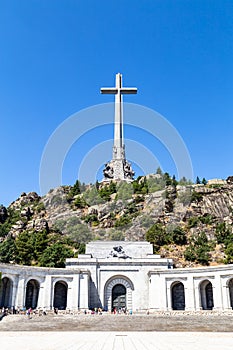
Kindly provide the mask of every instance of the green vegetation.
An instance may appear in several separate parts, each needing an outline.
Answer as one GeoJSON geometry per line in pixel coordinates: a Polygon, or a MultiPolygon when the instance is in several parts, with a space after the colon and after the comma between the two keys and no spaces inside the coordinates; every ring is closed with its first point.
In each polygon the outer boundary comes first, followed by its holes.
{"type": "Polygon", "coordinates": [[[129,227],[129,223],[131,222],[131,217],[126,214],[123,214],[120,218],[115,221],[114,227],[122,227],[120,228],[125,227],[125,228],[129,227]]]}
{"type": "Polygon", "coordinates": [[[115,241],[124,241],[124,234],[122,230],[119,230],[112,228],[109,233],[108,239],[115,241]]]}
{"type": "Polygon", "coordinates": [[[153,244],[154,250],[154,252],[159,252],[159,248],[164,245],[169,243],[171,238],[166,235],[166,232],[162,224],[158,223],[156,223],[151,226],[151,228],[147,231],[146,236],[146,240],[153,244]]]}
{"type": "Polygon", "coordinates": [[[178,245],[185,245],[187,242],[186,233],[182,228],[178,226],[179,227],[174,228],[173,232],[172,230],[171,241],[174,243],[178,245]]]}
{"type": "Polygon", "coordinates": [[[94,184],[87,189],[86,190],[86,191],[82,193],[82,197],[85,202],[88,206],[91,206],[101,204],[105,202],[105,200],[100,196],[98,191],[99,187],[96,187],[94,184]]]}
{"type": "Polygon", "coordinates": [[[221,222],[216,224],[216,232],[215,234],[217,241],[218,244],[223,244],[226,246],[231,243],[233,242],[233,237],[232,228],[228,227],[226,223],[225,222],[221,222]]]}
{"type": "Polygon", "coordinates": [[[15,210],[10,208],[7,209],[6,217],[3,223],[1,224],[0,225],[0,237],[6,237],[8,234],[11,228],[17,221],[21,219],[20,213],[19,210],[15,210]]]}
{"type": "Polygon", "coordinates": [[[226,257],[224,262],[228,264],[229,263],[233,263],[233,236],[232,227],[228,226],[225,222],[221,222],[216,224],[216,234],[215,232],[216,239],[218,244],[223,244],[223,245],[225,249],[225,253],[226,257]]]}
{"type": "Polygon", "coordinates": [[[97,214],[90,214],[88,215],[83,217],[84,222],[87,223],[92,224],[94,226],[98,226],[99,222],[97,214]]]}
{"type": "Polygon", "coordinates": [[[179,185],[182,186],[188,186],[193,184],[194,183],[190,180],[187,180],[186,177],[182,177],[178,182],[179,185]]]}
{"type": "Polygon", "coordinates": [[[16,239],[14,239],[11,237],[8,238],[0,244],[0,261],[6,263],[12,262],[24,265],[52,266],[57,267],[65,267],[65,258],[70,257],[74,255],[73,248],[72,246],[68,244],[65,238],[55,233],[56,239],[54,236],[51,241],[51,234],[49,234],[44,230],[40,232],[30,231],[24,231],[18,235],[16,239]],[[46,256],[50,257],[57,256],[57,260],[46,260],[46,256]],[[58,256],[56,255],[58,244],[60,248],[58,256]],[[48,250],[51,253],[48,256],[48,250]]]}
{"type": "Polygon", "coordinates": [[[68,238],[72,240],[74,242],[79,244],[86,243],[92,240],[93,239],[93,235],[89,228],[87,224],[83,224],[77,217],[70,217],[69,219],[65,220],[58,220],[54,226],[54,230],[59,233],[66,234],[68,238]]]}
{"type": "Polygon", "coordinates": [[[120,182],[117,186],[117,191],[116,200],[121,200],[125,202],[127,200],[131,199],[133,195],[133,187],[131,183],[124,182],[120,182]]]}
{"type": "Polygon", "coordinates": [[[111,181],[109,185],[102,186],[104,187],[99,188],[98,193],[103,200],[104,198],[104,201],[110,201],[111,199],[111,195],[115,193],[116,193],[116,183],[112,182],[111,181]]]}
{"type": "Polygon", "coordinates": [[[79,209],[82,209],[88,206],[84,198],[82,197],[84,196],[77,196],[74,201],[74,206],[79,209]]]}
{"type": "MultiPolygon", "coordinates": [[[[233,263],[233,239],[232,226],[223,222],[217,222],[218,219],[208,214],[190,217],[190,213],[195,213],[196,206],[177,220],[172,220],[172,213],[175,207],[179,211],[177,204],[181,203],[187,207],[192,202],[199,205],[206,193],[200,192],[200,188],[190,186],[192,182],[183,177],[179,180],[158,168],[155,175],[141,176],[129,183],[123,181],[117,183],[113,181],[107,184],[97,182],[93,185],[86,186],[77,180],[73,186],[63,186],[65,196],[59,191],[54,191],[54,196],[49,198],[49,204],[53,207],[63,208],[63,204],[69,203],[73,213],[71,217],[67,213],[67,218],[56,222],[53,227],[45,230],[40,230],[40,226],[29,220],[46,217],[46,208],[38,195],[27,198],[25,193],[13,207],[7,209],[0,205],[0,262],[10,263],[10,262],[37,266],[64,267],[65,259],[84,252],[86,242],[96,239],[124,240],[128,230],[137,216],[136,225],[140,225],[140,233],[147,231],[145,235],[146,239],[153,244],[154,252],[160,252],[179,250],[178,254],[187,260],[200,264],[208,265],[210,258],[210,253],[216,243],[220,245],[219,249],[226,254],[225,263],[233,263]],[[162,201],[165,205],[160,220],[155,223],[161,208],[152,208],[153,203],[160,205],[162,201]],[[214,238],[214,241],[208,240],[206,233],[199,231],[206,231],[209,237],[214,238]],[[88,207],[103,204],[100,209],[88,207]],[[161,191],[160,195],[150,195],[157,191],[161,191]],[[179,184],[183,188],[176,188],[179,184]]],[[[207,181],[203,179],[197,178],[197,183],[206,185],[207,181]]]]}
{"type": "Polygon", "coordinates": [[[154,250],[155,252],[159,252],[160,247],[170,244],[183,245],[187,244],[186,233],[182,228],[178,226],[170,229],[169,228],[166,230],[161,223],[156,223],[151,226],[151,228],[147,231],[146,236],[146,240],[153,244],[154,250]]]}
{"type": "Polygon", "coordinates": [[[136,194],[142,194],[144,195],[148,193],[149,192],[148,185],[146,178],[146,177],[139,176],[137,179],[132,182],[133,188],[133,192],[136,194]]]}
{"type": "Polygon", "coordinates": [[[203,195],[199,192],[193,191],[191,195],[191,202],[195,202],[198,203],[202,201],[203,197],[203,195]]]}
{"type": "Polygon", "coordinates": [[[213,222],[213,218],[210,214],[206,214],[202,216],[197,216],[189,218],[188,223],[188,227],[189,229],[194,227],[198,226],[199,222],[200,223],[207,225],[212,224],[213,222]]]}
{"type": "Polygon", "coordinates": [[[78,179],[75,183],[70,189],[67,195],[67,201],[70,202],[74,197],[75,196],[80,194],[82,192],[80,191],[85,189],[85,185],[83,184],[82,186],[79,180],[78,179]]]}
{"type": "Polygon", "coordinates": [[[196,262],[203,265],[209,265],[210,257],[210,252],[212,248],[213,250],[213,242],[209,242],[207,237],[205,233],[201,231],[201,233],[197,235],[193,235],[190,239],[190,240],[189,244],[184,253],[184,258],[188,261],[196,262]]]}
{"type": "Polygon", "coordinates": [[[11,261],[14,262],[16,261],[17,252],[15,244],[15,240],[11,237],[9,237],[1,243],[0,244],[0,261],[4,263],[10,263],[11,261]]]}
{"type": "Polygon", "coordinates": [[[186,188],[185,191],[179,193],[178,197],[178,201],[184,205],[185,206],[189,205],[191,202],[192,192],[191,188],[186,188]]]}
{"type": "Polygon", "coordinates": [[[41,256],[40,255],[39,262],[39,266],[54,267],[65,267],[65,259],[73,257],[74,255],[71,249],[66,245],[61,242],[57,242],[53,244],[49,246],[48,245],[41,256]]]}

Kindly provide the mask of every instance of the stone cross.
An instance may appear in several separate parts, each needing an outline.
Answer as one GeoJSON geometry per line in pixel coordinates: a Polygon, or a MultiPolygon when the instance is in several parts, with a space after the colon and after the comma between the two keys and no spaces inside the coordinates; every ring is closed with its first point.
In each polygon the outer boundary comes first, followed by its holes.
{"type": "Polygon", "coordinates": [[[116,73],[116,86],[111,88],[101,88],[101,93],[104,94],[114,94],[115,96],[115,111],[114,134],[114,140],[113,155],[113,159],[121,159],[121,160],[125,159],[124,143],[123,134],[123,94],[136,94],[137,92],[137,88],[130,88],[122,87],[122,74],[118,73],[117,75],[116,73]]]}

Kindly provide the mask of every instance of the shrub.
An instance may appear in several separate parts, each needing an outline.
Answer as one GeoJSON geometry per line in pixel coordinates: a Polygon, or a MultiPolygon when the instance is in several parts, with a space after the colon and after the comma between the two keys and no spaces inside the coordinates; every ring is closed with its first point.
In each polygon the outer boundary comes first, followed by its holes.
{"type": "Polygon", "coordinates": [[[199,192],[193,191],[191,197],[191,202],[195,202],[198,203],[202,201],[203,197],[203,195],[199,192]]]}
{"type": "Polygon", "coordinates": [[[116,221],[114,227],[123,227],[125,226],[126,228],[131,221],[131,217],[128,215],[125,214],[123,215],[118,219],[116,221]]]}
{"type": "Polygon", "coordinates": [[[221,222],[216,225],[216,232],[215,237],[216,235],[217,243],[219,244],[223,243],[226,247],[229,243],[233,242],[233,237],[232,230],[227,226],[225,222],[221,222]]]}
{"type": "Polygon", "coordinates": [[[158,249],[162,246],[171,242],[171,238],[168,232],[167,234],[163,226],[159,223],[156,223],[151,226],[151,227],[146,233],[146,240],[153,244],[155,253],[156,252],[160,250],[158,249]]]}
{"type": "Polygon", "coordinates": [[[200,234],[191,237],[189,245],[186,249],[184,253],[184,258],[188,261],[194,261],[203,265],[208,265],[210,260],[210,256],[209,252],[211,251],[212,247],[212,246],[211,242],[208,242],[208,238],[204,232],[201,232],[200,234]]]}
{"type": "Polygon", "coordinates": [[[86,207],[87,205],[87,204],[84,198],[80,196],[79,195],[76,199],[75,197],[74,203],[75,207],[81,209],[86,207]]]}
{"type": "Polygon", "coordinates": [[[184,230],[180,227],[177,227],[173,230],[172,235],[172,240],[175,244],[180,245],[185,245],[187,243],[186,234],[184,230]]]}
{"type": "Polygon", "coordinates": [[[190,219],[189,217],[188,224],[188,228],[191,228],[196,227],[199,221],[199,218],[197,217],[191,217],[190,219]]]}

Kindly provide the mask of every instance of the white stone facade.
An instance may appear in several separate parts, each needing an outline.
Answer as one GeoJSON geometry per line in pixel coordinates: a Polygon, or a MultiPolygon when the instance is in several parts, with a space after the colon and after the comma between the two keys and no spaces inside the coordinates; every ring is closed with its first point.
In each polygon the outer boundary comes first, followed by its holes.
{"type": "Polygon", "coordinates": [[[67,259],[66,268],[48,268],[32,267],[8,264],[0,264],[0,270],[2,274],[2,281],[0,291],[0,307],[13,307],[22,309],[30,307],[51,309],[56,308],[60,309],[81,310],[99,307],[109,311],[113,309],[124,308],[135,311],[144,310],[158,311],[175,310],[228,310],[233,308],[233,265],[228,265],[213,267],[173,269],[172,260],[162,259],[157,255],[153,255],[151,243],[146,242],[92,242],[87,245],[86,254],[81,255],[76,259],[67,259]]]}

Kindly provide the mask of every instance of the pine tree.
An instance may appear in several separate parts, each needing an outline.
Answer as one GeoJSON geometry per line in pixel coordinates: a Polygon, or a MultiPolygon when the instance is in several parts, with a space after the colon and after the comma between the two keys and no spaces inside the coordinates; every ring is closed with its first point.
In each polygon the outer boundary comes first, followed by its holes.
{"type": "Polygon", "coordinates": [[[201,184],[200,178],[197,176],[196,180],[196,184],[201,184]]]}

